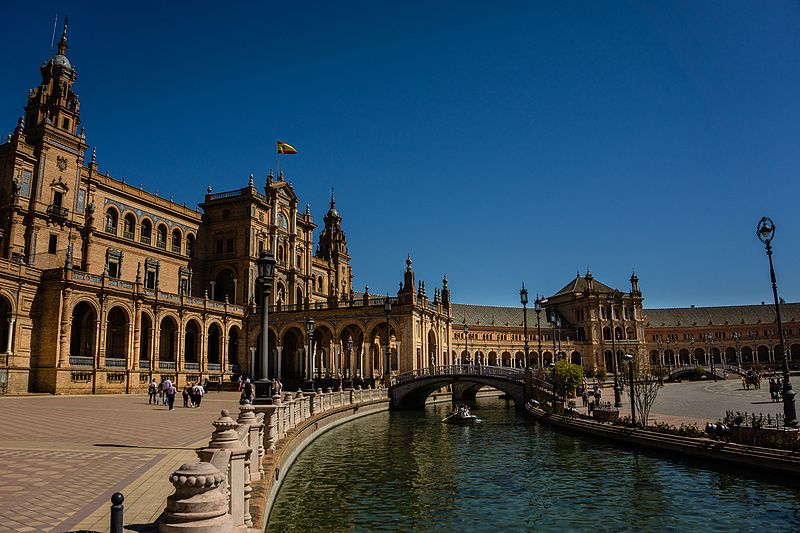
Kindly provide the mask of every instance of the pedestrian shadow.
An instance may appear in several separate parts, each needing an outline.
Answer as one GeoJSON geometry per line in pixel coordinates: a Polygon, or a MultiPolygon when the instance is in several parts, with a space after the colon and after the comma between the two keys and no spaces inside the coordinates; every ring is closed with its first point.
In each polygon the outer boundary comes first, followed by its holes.
{"type": "Polygon", "coordinates": [[[158,533],[158,526],[156,522],[151,524],[131,524],[125,525],[124,529],[127,530],[134,531],[138,533],[158,533]]]}
{"type": "Polygon", "coordinates": [[[769,401],[751,402],[752,405],[769,404],[770,404],[781,403],[779,402],[771,401],[771,400],[769,401]]]}
{"type": "Polygon", "coordinates": [[[132,445],[125,444],[105,443],[96,443],[92,446],[99,447],[124,448],[135,449],[142,449],[165,450],[188,450],[193,451],[197,449],[194,447],[170,447],[154,446],[132,445]]]}

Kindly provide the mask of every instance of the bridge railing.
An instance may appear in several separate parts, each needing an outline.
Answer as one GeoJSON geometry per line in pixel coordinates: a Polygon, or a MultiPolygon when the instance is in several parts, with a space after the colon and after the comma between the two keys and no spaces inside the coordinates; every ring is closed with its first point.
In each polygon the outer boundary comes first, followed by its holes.
{"type": "Polygon", "coordinates": [[[490,377],[495,377],[513,381],[524,382],[524,370],[515,368],[507,367],[475,365],[441,365],[439,366],[432,366],[418,369],[400,374],[393,377],[393,384],[397,385],[410,382],[419,379],[427,377],[460,375],[490,377]]]}

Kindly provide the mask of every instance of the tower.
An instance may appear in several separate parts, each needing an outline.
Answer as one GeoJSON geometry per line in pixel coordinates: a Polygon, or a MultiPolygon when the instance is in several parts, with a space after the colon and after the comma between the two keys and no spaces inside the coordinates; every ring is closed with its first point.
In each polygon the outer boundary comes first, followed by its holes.
{"type": "Polygon", "coordinates": [[[316,257],[327,261],[331,269],[336,274],[330,280],[329,299],[333,301],[349,298],[352,287],[352,271],[350,265],[350,259],[345,234],[341,226],[342,218],[336,209],[334,193],[332,189],[331,194],[330,208],[323,220],[325,225],[320,234],[316,257]]]}

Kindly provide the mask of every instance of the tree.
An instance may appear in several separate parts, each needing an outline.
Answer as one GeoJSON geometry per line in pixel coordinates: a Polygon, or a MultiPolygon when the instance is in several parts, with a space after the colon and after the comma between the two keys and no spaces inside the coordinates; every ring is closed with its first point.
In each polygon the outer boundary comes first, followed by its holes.
{"type": "Polygon", "coordinates": [[[634,359],[628,363],[623,365],[619,373],[620,380],[629,391],[633,390],[633,396],[638,415],[640,425],[646,426],[651,408],[663,383],[663,376],[659,377],[663,370],[659,367],[651,366],[647,360],[641,357],[634,357],[634,359]],[[634,385],[631,389],[630,378],[630,371],[629,364],[633,364],[633,373],[634,385]]]}
{"type": "Polygon", "coordinates": [[[566,360],[560,360],[556,362],[553,371],[553,380],[557,386],[558,390],[563,391],[564,394],[573,393],[578,385],[582,384],[583,380],[583,370],[581,366],[573,364],[566,360]]]}

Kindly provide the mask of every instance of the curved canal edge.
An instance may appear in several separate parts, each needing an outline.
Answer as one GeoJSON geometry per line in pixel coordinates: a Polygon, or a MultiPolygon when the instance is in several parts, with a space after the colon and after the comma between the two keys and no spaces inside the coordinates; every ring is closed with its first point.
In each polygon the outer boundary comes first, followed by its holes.
{"type": "Polygon", "coordinates": [[[696,438],[612,425],[589,420],[549,413],[526,403],[525,410],[532,418],[542,423],[568,431],[664,452],[674,453],[698,459],[747,467],[760,470],[766,469],[783,473],[787,472],[800,473],[800,452],[773,449],[714,440],[706,438],[696,438]]]}
{"type": "MultiPolygon", "coordinates": [[[[264,531],[275,499],[288,471],[300,453],[317,438],[326,432],[344,423],[369,415],[389,410],[389,399],[385,397],[376,400],[343,405],[303,420],[287,432],[285,437],[276,442],[273,450],[267,452],[262,463],[265,478],[251,483],[250,513],[252,518],[254,530],[264,531]]],[[[268,414],[276,408],[269,406],[256,406],[256,412],[264,412],[268,414]]]]}

